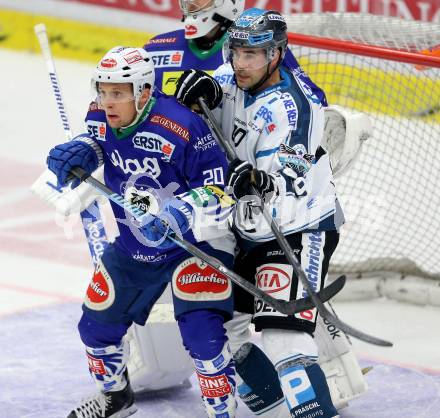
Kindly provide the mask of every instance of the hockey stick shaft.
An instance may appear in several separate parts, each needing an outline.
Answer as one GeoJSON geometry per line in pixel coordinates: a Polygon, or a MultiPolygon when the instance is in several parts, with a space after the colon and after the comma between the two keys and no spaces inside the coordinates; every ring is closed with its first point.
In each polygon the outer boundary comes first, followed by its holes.
{"type": "MultiPolygon", "coordinates": [[[[309,309],[314,307],[312,300],[307,298],[296,301],[285,301],[274,298],[252,284],[225,266],[217,259],[208,255],[197,247],[185,240],[173,234],[166,237],[194,256],[206,263],[254,296],[262,300],[280,312],[289,315],[309,309]]],[[[150,214],[143,211],[137,206],[127,201],[121,196],[93,177],[77,166],[76,168],[72,169],[72,175],[89,184],[107,198],[115,203],[137,219],[142,225],[142,219],[150,214]]],[[[330,293],[324,296],[326,300],[341,290],[345,283],[345,276],[341,276],[336,282],[330,293]]]]}
{"type": "Polygon", "coordinates": [[[53,58],[45,25],[43,24],[37,24],[34,28],[46,65],[49,75],[50,80],[60,119],[65,133],[66,139],[70,140],[72,137],[72,133],[69,120],[65,106],[53,58]]]}
{"type": "MultiPolygon", "coordinates": [[[[292,266],[296,274],[310,298],[313,302],[319,314],[344,332],[367,343],[380,346],[392,346],[391,342],[366,334],[344,323],[325,307],[322,301],[312,288],[306,275],[296,257],[290,245],[285,237],[276,221],[268,210],[260,193],[253,185],[251,188],[253,194],[258,197],[259,201],[261,202],[260,207],[263,216],[270,227],[281,249],[292,266]]],[[[234,160],[237,156],[235,149],[225,136],[211,111],[206,104],[203,98],[198,98],[199,105],[207,118],[220,144],[224,149],[230,161],[234,160]]]]}
{"type": "MultiPolygon", "coordinates": [[[[44,24],[39,24],[34,27],[35,33],[38,39],[48,72],[60,119],[67,140],[72,139],[72,133],[69,120],[61,91],[60,85],[47,34],[46,28],[44,24]]],[[[108,245],[108,241],[97,201],[95,200],[87,209],[83,210],[80,214],[83,226],[93,263],[96,266],[106,246],[108,245]]],[[[50,186],[55,187],[52,183],[50,186]]]]}

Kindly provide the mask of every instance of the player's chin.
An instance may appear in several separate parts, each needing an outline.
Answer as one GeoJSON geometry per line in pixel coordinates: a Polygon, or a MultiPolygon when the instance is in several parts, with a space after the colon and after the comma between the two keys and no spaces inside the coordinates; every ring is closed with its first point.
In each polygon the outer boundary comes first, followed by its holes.
{"type": "Polygon", "coordinates": [[[236,76],[236,79],[238,87],[242,89],[249,89],[249,88],[251,85],[251,81],[250,77],[242,76],[236,76]]]}

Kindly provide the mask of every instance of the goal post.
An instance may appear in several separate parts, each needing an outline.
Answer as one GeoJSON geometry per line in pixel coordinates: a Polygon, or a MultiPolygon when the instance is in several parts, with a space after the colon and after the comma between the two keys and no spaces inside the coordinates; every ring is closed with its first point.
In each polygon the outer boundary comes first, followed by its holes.
{"type": "Polygon", "coordinates": [[[372,135],[364,144],[355,164],[341,176],[336,178],[337,192],[346,216],[346,223],[341,230],[341,239],[330,266],[330,273],[346,273],[352,278],[364,277],[360,284],[366,287],[369,278],[374,277],[381,282],[370,285],[396,298],[395,293],[415,293],[414,301],[440,305],[440,55],[440,25],[365,14],[341,13],[307,13],[286,16],[289,32],[289,46],[301,66],[311,79],[325,91],[329,104],[366,113],[370,118],[373,129],[372,135]],[[423,282],[430,295],[417,290],[423,282]],[[403,282],[410,287],[408,291],[402,291],[403,282]]]}

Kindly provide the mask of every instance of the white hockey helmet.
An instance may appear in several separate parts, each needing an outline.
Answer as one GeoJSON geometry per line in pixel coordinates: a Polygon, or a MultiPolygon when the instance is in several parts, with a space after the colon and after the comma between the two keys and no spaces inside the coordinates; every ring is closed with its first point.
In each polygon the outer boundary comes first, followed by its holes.
{"type": "Polygon", "coordinates": [[[154,89],[155,77],[154,64],[147,51],[142,48],[135,48],[118,46],[113,48],[105,54],[96,67],[92,79],[92,87],[95,93],[98,93],[98,82],[109,83],[131,83],[133,87],[133,97],[138,115],[140,115],[145,107],[139,108],[139,100],[145,87],[149,87],[151,91],[154,89]]]}
{"type": "Polygon", "coordinates": [[[208,34],[216,25],[220,24],[226,20],[233,21],[244,11],[245,0],[179,0],[180,7],[183,13],[183,21],[185,25],[185,39],[194,39],[202,37],[208,34]]]}

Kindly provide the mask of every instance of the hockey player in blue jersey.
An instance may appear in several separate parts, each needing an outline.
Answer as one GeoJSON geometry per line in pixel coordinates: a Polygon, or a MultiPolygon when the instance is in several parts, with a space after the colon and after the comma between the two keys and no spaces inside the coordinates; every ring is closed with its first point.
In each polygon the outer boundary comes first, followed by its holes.
{"type": "Polygon", "coordinates": [[[223,0],[219,1],[209,0],[180,0],[179,4],[183,14],[184,28],[174,31],[161,34],[149,40],[144,47],[151,55],[156,69],[156,86],[167,94],[173,94],[177,81],[184,70],[192,68],[197,68],[211,73],[223,63],[222,48],[226,31],[232,23],[244,9],[245,0],[223,0]]]}
{"type": "MultiPolygon", "coordinates": [[[[98,388],[98,394],[83,402],[69,414],[69,418],[97,418],[126,417],[135,413],[136,407],[126,368],[129,349],[124,337],[131,323],[145,324],[152,306],[171,281],[175,314],[185,348],[193,359],[208,417],[231,418],[235,416],[235,369],[223,324],[232,314],[232,291],[230,281],[165,238],[169,232],[179,234],[231,267],[234,239],[227,228],[212,235],[200,235],[197,225],[197,206],[205,206],[201,200],[221,189],[204,187],[211,184],[222,187],[227,162],[203,120],[174,99],[154,89],[155,76],[153,63],[145,49],[117,47],[108,52],[98,64],[92,82],[97,94],[97,105],[91,107],[85,120],[89,131],[51,149],[47,161],[48,167],[55,173],[61,186],[72,181],[70,170],[77,165],[91,174],[99,165],[104,165],[104,179],[108,187],[152,214],[144,225],[139,225],[118,206],[111,204],[121,234],[106,249],[94,273],[85,297],[82,317],[78,325],[81,338],[85,345],[90,372],[98,388]]],[[[73,179],[73,187],[79,182],[73,179]]]]}
{"type": "MultiPolygon", "coordinates": [[[[214,78],[199,71],[185,72],[177,84],[176,97],[192,108],[200,97],[205,97],[208,105],[222,104],[215,111],[226,138],[234,147],[238,158],[230,163],[227,182],[236,200],[234,224],[240,250],[235,265],[236,271],[274,296],[286,300],[303,297],[304,290],[252,196],[251,185],[258,188],[271,214],[275,217],[315,290],[319,290],[324,284],[330,259],[337,245],[339,237],[338,231],[343,219],[336,197],[328,155],[321,145],[325,120],[322,100],[315,94],[305,75],[281,64],[287,47],[287,26],[279,12],[250,8],[238,18],[229,29],[223,52],[227,62],[214,73],[214,78]]],[[[318,363],[318,351],[313,337],[317,316],[315,309],[290,316],[282,314],[237,289],[235,296],[235,310],[251,314],[257,331],[261,331],[263,345],[267,354],[275,366],[291,417],[302,418],[313,416],[332,418],[339,416],[333,404],[324,374],[318,363]]],[[[252,395],[252,388],[243,388],[245,394],[252,395]]],[[[278,416],[274,409],[271,416],[278,416]]]]}

